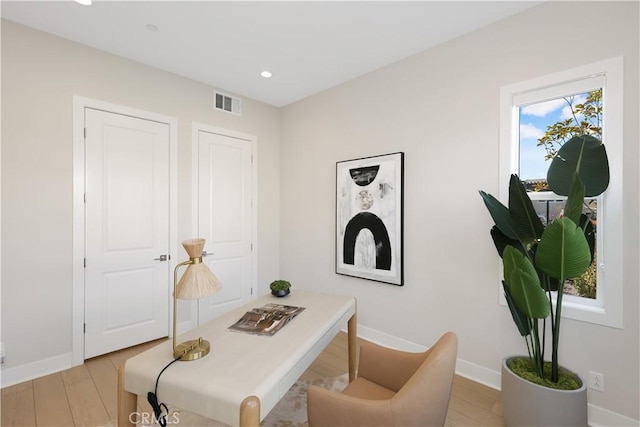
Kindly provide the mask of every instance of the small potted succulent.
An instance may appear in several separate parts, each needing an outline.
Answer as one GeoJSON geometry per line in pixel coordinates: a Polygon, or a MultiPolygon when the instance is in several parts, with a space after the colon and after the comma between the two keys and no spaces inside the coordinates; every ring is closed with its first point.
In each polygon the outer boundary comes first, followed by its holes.
{"type": "Polygon", "coordinates": [[[289,294],[291,285],[290,282],[283,280],[275,280],[270,285],[271,292],[274,296],[279,297],[283,297],[289,294]]]}

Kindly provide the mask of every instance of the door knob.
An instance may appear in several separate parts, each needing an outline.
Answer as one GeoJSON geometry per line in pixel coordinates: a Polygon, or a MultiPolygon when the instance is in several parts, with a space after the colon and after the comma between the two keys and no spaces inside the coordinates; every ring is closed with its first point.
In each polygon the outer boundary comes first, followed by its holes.
{"type": "Polygon", "coordinates": [[[155,258],[154,260],[165,261],[167,261],[168,257],[167,255],[160,255],[160,257],[159,258],[155,258]]]}

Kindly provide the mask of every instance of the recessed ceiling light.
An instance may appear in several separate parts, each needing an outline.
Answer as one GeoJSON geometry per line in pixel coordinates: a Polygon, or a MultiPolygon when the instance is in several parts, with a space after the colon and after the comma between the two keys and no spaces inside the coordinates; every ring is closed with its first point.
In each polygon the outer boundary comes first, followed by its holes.
{"type": "Polygon", "coordinates": [[[261,76],[264,78],[270,78],[272,77],[272,73],[269,71],[266,70],[261,72],[261,76]]]}
{"type": "Polygon", "coordinates": [[[75,0],[76,3],[87,6],[92,5],[92,0],[75,0]]]}
{"type": "Polygon", "coordinates": [[[146,27],[149,31],[155,32],[158,31],[159,28],[156,25],[152,24],[147,24],[146,27]]]}

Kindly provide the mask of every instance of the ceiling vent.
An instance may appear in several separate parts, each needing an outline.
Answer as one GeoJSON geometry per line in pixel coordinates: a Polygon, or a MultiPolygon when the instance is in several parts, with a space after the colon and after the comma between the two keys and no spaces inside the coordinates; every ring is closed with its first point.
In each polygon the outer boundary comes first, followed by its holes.
{"type": "Polygon", "coordinates": [[[241,115],[241,100],[238,98],[230,96],[217,92],[215,94],[215,108],[223,111],[238,115],[241,115]]]}

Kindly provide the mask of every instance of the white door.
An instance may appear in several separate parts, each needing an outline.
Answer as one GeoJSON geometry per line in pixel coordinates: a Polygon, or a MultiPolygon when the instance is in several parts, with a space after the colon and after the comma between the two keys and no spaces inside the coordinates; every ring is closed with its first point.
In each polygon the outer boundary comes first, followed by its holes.
{"type": "Polygon", "coordinates": [[[204,250],[208,254],[203,259],[222,284],[222,290],[213,296],[199,301],[198,320],[199,324],[216,317],[251,300],[253,275],[252,242],[252,141],[198,130],[198,236],[207,240],[204,250]]]}
{"type": "Polygon", "coordinates": [[[169,325],[169,262],[160,255],[169,255],[169,128],[168,124],[86,108],[85,113],[85,151],[86,155],[85,200],[85,359],[168,335],[169,325]]]}

